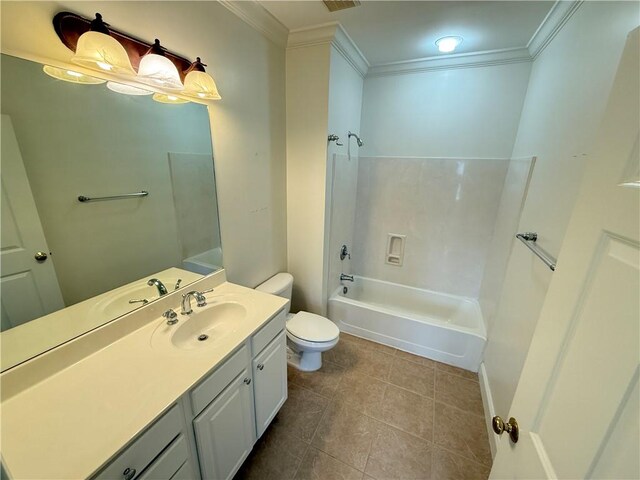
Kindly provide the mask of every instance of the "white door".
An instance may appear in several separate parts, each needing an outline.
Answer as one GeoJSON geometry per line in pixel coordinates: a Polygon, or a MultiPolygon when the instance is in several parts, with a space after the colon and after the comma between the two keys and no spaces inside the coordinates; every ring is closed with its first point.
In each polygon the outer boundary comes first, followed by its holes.
{"type": "Polygon", "coordinates": [[[638,143],[640,128],[639,34],[637,28],[629,36],[615,80],[593,153],[589,158],[580,192],[559,256],[558,266],[551,282],[509,415],[515,417],[520,426],[520,441],[514,445],[506,434],[501,436],[491,475],[493,479],[518,478],[539,479],[640,478],[639,453],[639,399],[638,395],[640,318],[639,245],[640,188],[620,185],[627,180],[638,182],[638,178],[624,178],[628,172],[638,172],[638,143]]]}
{"type": "Polygon", "coordinates": [[[26,173],[10,116],[2,115],[0,128],[1,132],[1,211],[0,215],[1,227],[1,238],[0,254],[2,306],[1,313],[1,330],[5,330],[65,307],[62,296],[26,173]],[[44,252],[49,257],[42,261],[34,259],[37,252],[44,252]]]}
{"type": "Polygon", "coordinates": [[[241,466],[253,447],[255,439],[255,428],[252,398],[251,375],[245,370],[193,421],[202,476],[203,480],[230,480],[241,466]]]}

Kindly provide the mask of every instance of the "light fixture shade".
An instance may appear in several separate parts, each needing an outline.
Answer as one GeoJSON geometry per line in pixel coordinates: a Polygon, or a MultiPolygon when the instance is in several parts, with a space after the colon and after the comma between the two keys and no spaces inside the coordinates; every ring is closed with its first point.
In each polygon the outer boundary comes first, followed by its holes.
{"type": "Polygon", "coordinates": [[[185,89],[184,94],[192,97],[211,100],[216,100],[221,99],[214,80],[208,73],[201,71],[194,70],[186,74],[184,86],[185,89]]]}
{"type": "Polygon", "coordinates": [[[180,74],[173,62],[163,55],[165,51],[157,38],[152,46],[149,50],[141,59],[138,70],[138,79],[142,82],[158,87],[174,90],[181,90],[184,88],[181,82],[180,74]]]}
{"type": "Polygon", "coordinates": [[[68,82],[79,84],[100,84],[105,83],[105,80],[83,74],[72,70],[45,65],[42,70],[48,75],[54,78],[68,82]]]}
{"type": "Polygon", "coordinates": [[[146,95],[150,95],[154,92],[148,90],[128,85],[110,81],[106,85],[108,89],[117,93],[128,95],[142,96],[146,95]]]}
{"type": "Polygon", "coordinates": [[[180,104],[191,103],[187,100],[170,94],[159,93],[154,93],[153,100],[161,103],[172,104],[180,104]]]}
{"type": "Polygon", "coordinates": [[[449,53],[454,51],[462,42],[463,38],[459,36],[446,36],[448,37],[443,37],[437,40],[435,43],[441,53],[449,53]]]}
{"type": "Polygon", "coordinates": [[[73,63],[96,70],[101,70],[122,75],[136,75],[132,67],[127,53],[123,46],[115,39],[107,34],[94,31],[88,31],[81,35],[78,40],[74,57],[71,59],[73,63]]]}

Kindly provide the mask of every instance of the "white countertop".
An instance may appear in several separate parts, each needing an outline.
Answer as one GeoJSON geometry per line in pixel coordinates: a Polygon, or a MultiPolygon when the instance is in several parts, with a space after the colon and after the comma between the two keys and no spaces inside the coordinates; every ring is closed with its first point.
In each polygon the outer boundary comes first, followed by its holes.
{"type": "MultiPolygon", "coordinates": [[[[158,316],[159,308],[178,307],[180,295],[175,295],[125,316],[103,328],[118,329],[116,322],[140,321],[141,327],[105,345],[97,344],[98,350],[56,371],[38,382],[5,395],[0,405],[2,458],[4,466],[11,478],[68,479],[87,478],[94,474],[124,446],[247,339],[286,304],[287,300],[226,282],[216,286],[215,293],[207,294],[208,298],[223,294],[250,296],[248,319],[242,327],[224,339],[219,347],[168,353],[151,348],[151,335],[165,320],[158,316]]],[[[86,349],[92,332],[76,340],[84,342],[84,346],[75,346],[74,341],[57,349],[86,349]]],[[[46,367],[48,352],[32,360],[51,371],[51,363],[46,367]]],[[[21,365],[0,376],[5,387],[5,376],[20,375],[21,365]]],[[[206,289],[208,279],[204,279],[193,288],[206,289]]],[[[62,351],[63,356],[74,357],[62,351]]]]}

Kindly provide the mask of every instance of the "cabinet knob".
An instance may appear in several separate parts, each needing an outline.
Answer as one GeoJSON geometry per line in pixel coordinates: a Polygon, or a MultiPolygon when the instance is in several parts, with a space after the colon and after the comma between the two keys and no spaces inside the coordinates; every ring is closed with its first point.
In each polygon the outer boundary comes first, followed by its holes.
{"type": "Polygon", "coordinates": [[[133,469],[128,467],[124,470],[123,475],[124,480],[131,480],[135,477],[136,473],[136,469],[134,467],[133,469]]]}
{"type": "Polygon", "coordinates": [[[257,367],[257,369],[262,371],[264,369],[264,365],[262,364],[258,364],[257,367]]]}
{"type": "Polygon", "coordinates": [[[251,379],[249,378],[245,378],[244,381],[245,384],[248,385],[251,383],[251,379]]]}

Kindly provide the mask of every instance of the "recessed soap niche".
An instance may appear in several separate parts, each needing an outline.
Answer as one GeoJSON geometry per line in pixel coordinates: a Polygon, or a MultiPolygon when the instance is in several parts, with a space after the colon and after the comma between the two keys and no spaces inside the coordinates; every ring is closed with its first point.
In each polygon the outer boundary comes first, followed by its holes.
{"type": "Polygon", "coordinates": [[[387,244],[385,258],[385,263],[396,266],[402,266],[403,262],[405,246],[406,235],[396,234],[392,233],[388,233],[387,244]]]}

